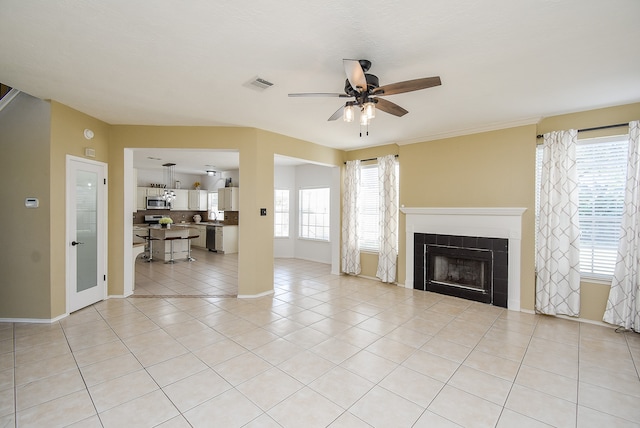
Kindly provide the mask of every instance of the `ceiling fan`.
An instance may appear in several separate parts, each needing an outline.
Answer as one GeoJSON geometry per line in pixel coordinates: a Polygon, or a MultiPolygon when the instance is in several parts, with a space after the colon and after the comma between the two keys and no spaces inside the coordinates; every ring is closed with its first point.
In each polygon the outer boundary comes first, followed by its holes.
{"type": "Polygon", "coordinates": [[[324,97],[355,98],[351,101],[348,101],[333,114],[329,117],[328,121],[333,121],[342,116],[345,121],[350,122],[354,119],[356,106],[361,112],[360,125],[368,125],[371,118],[375,117],[375,107],[382,111],[400,117],[408,113],[407,110],[394,103],[378,97],[420,90],[441,85],[441,80],[439,76],[416,79],[380,86],[378,76],[366,73],[371,66],[371,61],[364,59],[358,60],[342,59],[347,78],[345,82],[344,93],[290,93],[288,97],[324,97]]]}

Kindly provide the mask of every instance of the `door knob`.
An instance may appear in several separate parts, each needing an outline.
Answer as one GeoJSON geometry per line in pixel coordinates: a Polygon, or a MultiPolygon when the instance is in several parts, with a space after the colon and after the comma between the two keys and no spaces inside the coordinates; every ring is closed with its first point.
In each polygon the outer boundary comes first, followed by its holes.
{"type": "Polygon", "coordinates": [[[76,241],[72,241],[71,245],[74,246],[81,244],[85,244],[84,243],[76,241]]]}

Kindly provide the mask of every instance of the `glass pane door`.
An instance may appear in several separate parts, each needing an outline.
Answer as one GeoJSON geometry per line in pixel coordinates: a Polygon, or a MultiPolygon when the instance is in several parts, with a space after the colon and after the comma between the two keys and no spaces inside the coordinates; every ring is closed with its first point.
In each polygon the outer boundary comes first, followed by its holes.
{"type": "Polygon", "coordinates": [[[97,286],[98,259],[97,219],[98,203],[98,174],[91,171],[78,170],[76,177],[76,196],[77,200],[76,209],[76,227],[77,271],[76,291],[80,292],[97,286]]]}

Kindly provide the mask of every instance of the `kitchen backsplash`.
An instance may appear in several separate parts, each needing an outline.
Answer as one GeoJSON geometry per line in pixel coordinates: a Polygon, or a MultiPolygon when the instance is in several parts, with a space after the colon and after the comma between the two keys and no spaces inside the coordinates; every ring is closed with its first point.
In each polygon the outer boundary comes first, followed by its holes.
{"type": "Polygon", "coordinates": [[[199,214],[205,220],[207,213],[206,211],[181,211],[159,210],[139,210],[133,214],[133,224],[140,224],[144,223],[144,219],[145,215],[161,215],[171,217],[174,223],[179,223],[183,221],[188,223],[193,222],[193,215],[199,214]]]}
{"type": "MultiPolygon", "coordinates": [[[[193,222],[193,216],[199,214],[203,221],[207,221],[207,211],[181,211],[159,210],[139,210],[133,214],[133,224],[144,224],[145,215],[161,215],[171,217],[175,224],[183,221],[187,223],[193,222]]],[[[224,223],[228,225],[239,225],[239,211],[224,211],[224,223]]],[[[208,221],[212,221],[215,219],[211,219],[208,221]]]]}
{"type": "Polygon", "coordinates": [[[239,217],[239,212],[237,211],[224,211],[224,223],[227,225],[238,225],[239,217]]]}

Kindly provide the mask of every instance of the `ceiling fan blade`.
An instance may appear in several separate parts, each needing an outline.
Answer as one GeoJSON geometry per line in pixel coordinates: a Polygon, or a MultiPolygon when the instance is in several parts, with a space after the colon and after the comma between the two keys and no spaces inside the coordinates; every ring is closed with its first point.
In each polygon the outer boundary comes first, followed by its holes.
{"type": "Polygon", "coordinates": [[[419,90],[441,85],[441,80],[439,76],[434,76],[436,77],[423,78],[405,81],[382,86],[372,91],[373,95],[391,95],[408,92],[419,90]]]}
{"type": "Polygon", "coordinates": [[[395,116],[401,117],[408,113],[408,111],[396,104],[385,99],[377,98],[376,97],[375,102],[376,108],[384,112],[391,114],[395,116]]]}
{"type": "Polygon", "coordinates": [[[343,114],[345,106],[343,105],[331,116],[329,117],[328,121],[333,121],[343,116],[343,114]]]}
{"type": "Polygon", "coordinates": [[[362,67],[359,61],[355,60],[343,59],[343,63],[346,75],[352,87],[358,92],[362,92],[367,90],[367,83],[365,75],[362,67]]]}
{"type": "Polygon", "coordinates": [[[330,97],[349,98],[350,96],[346,94],[342,93],[291,93],[287,95],[290,97],[330,97]]]}

